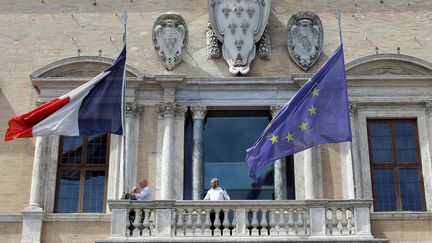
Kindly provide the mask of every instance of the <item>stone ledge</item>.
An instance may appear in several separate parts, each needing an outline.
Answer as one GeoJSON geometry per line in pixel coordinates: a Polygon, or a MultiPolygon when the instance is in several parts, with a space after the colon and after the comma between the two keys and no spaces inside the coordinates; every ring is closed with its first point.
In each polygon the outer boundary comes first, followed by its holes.
{"type": "Polygon", "coordinates": [[[409,220],[432,220],[432,212],[371,212],[370,217],[371,217],[371,221],[387,221],[404,220],[408,221],[409,220]]]}
{"type": "Polygon", "coordinates": [[[0,222],[3,223],[9,223],[22,222],[22,215],[18,214],[4,214],[0,215],[0,222]]]}
{"type": "Polygon", "coordinates": [[[319,243],[351,243],[355,242],[366,243],[386,243],[390,242],[386,239],[372,239],[349,237],[325,237],[309,238],[291,237],[288,236],[284,237],[157,237],[141,238],[119,239],[99,240],[95,243],[118,243],[135,242],[133,243],[142,242],[296,242],[319,243]]]}
{"type": "Polygon", "coordinates": [[[47,213],[45,217],[44,221],[59,221],[80,222],[110,222],[111,220],[111,215],[109,214],[97,213],[47,213]]]}

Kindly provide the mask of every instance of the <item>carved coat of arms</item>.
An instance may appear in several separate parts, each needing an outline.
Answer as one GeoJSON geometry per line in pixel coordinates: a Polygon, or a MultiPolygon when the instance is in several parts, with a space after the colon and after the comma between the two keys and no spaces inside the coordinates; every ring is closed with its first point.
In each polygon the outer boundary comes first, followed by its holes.
{"type": "MultiPolygon", "coordinates": [[[[217,38],[222,43],[222,54],[229,66],[229,71],[234,74],[245,74],[249,72],[249,66],[256,53],[256,43],[261,39],[266,28],[270,11],[270,0],[208,0],[208,8],[210,21],[212,30],[217,38]]],[[[269,43],[267,43],[260,49],[270,49],[269,43]]],[[[269,55],[262,54],[267,58],[269,59],[269,55]]],[[[270,40],[268,36],[265,40],[270,40]]]]}
{"type": "Polygon", "coordinates": [[[287,26],[288,37],[287,46],[289,54],[293,61],[301,68],[305,71],[309,69],[318,59],[322,51],[323,39],[323,29],[322,24],[318,16],[311,12],[305,11],[300,11],[293,15],[290,19],[287,26]]]}
{"type": "Polygon", "coordinates": [[[153,31],[152,35],[154,47],[163,64],[167,70],[173,70],[182,60],[183,49],[186,47],[188,37],[188,33],[186,23],[182,16],[172,13],[168,13],[158,17],[153,26],[153,31]]]}

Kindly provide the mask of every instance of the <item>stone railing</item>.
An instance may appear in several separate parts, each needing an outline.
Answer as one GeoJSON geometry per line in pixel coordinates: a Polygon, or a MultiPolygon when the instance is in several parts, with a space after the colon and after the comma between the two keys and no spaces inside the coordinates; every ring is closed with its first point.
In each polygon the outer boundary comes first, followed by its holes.
{"type": "Polygon", "coordinates": [[[186,237],[191,241],[195,239],[212,238],[212,241],[218,241],[230,237],[234,239],[247,239],[267,237],[289,237],[296,240],[321,239],[373,239],[370,230],[370,220],[369,209],[371,205],[371,200],[319,200],[297,201],[170,201],[163,200],[147,202],[122,200],[123,201],[108,201],[111,212],[111,232],[110,239],[125,240],[146,240],[166,238],[174,238],[179,240],[186,237]]]}

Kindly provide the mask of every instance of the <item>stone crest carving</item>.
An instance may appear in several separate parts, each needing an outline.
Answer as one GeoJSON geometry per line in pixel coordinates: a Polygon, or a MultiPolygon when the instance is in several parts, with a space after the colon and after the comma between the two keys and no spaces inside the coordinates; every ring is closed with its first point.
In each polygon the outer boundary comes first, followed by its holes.
{"type": "Polygon", "coordinates": [[[321,21],[317,15],[312,12],[305,11],[301,11],[291,16],[291,17],[287,25],[287,46],[289,55],[296,64],[305,71],[309,69],[318,59],[322,51],[323,41],[323,29],[321,21]]]}
{"type": "Polygon", "coordinates": [[[245,74],[249,72],[251,62],[255,57],[258,45],[258,53],[261,58],[270,59],[271,55],[271,51],[270,38],[268,34],[264,35],[266,28],[270,11],[270,6],[271,0],[207,0],[208,4],[209,17],[210,21],[210,27],[207,33],[207,58],[218,58],[220,54],[218,42],[222,43],[221,50],[222,55],[229,65],[229,71],[234,74],[245,74]],[[263,40],[259,40],[264,36],[263,40]]]}
{"type": "Polygon", "coordinates": [[[168,13],[158,17],[153,26],[153,31],[152,36],[154,47],[157,53],[166,69],[171,71],[176,66],[182,61],[182,55],[187,43],[188,37],[188,32],[186,23],[184,19],[181,15],[173,13],[168,13]]]}

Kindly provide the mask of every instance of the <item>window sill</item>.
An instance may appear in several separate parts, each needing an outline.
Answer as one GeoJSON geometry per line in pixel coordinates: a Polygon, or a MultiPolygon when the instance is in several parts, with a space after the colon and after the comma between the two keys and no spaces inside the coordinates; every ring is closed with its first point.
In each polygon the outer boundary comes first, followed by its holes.
{"type": "Polygon", "coordinates": [[[63,221],[82,222],[80,221],[87,222],[110,222],[111,218],[111,214],[99,213],[47,213],[45,217],[44,221],[63,221]]]}
{"type": "Polygon", "coordinates": [[[421,220],[432,220],[432,212],[426,212],[428,211],[419,212],[407,211],[405,212],[371,212],[370,216],[372,221],[396,221],[421,220]]]}

